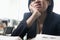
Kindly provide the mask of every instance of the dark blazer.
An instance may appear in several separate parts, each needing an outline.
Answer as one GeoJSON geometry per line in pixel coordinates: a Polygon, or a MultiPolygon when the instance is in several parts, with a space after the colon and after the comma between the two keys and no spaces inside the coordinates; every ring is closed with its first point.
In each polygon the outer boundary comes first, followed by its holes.
{"type": "MultiPolygon", "coordinates": [[[[43,25],[42,34],[55,35],[60,36],[60,15],[56,14],[52,12],[53,13],[48,13],[43,25]]],[[[35,19],[35,21],[30,28],[27,28],[27,25],[26,20],[33,14],[29,13],[25,13],[24,16],[23,20],[21,21],[17,28],[13,31],[12,36],[20,36],[22,39],[27,32],[27,38],[32,38],[36,36],[37,32],[37,24],[35,19]]]]}

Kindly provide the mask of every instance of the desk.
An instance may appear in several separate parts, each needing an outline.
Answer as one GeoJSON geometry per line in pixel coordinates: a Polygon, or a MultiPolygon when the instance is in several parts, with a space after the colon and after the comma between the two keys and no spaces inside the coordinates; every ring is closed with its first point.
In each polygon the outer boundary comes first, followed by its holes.
{"type": "Polygon", "coordinates": [[[22,40],[20,37],[16,36],[15,37],[11,36],[4,36],[0,35],[0,40],[22,40]]]}
{"type": "Polygon", "coordinates": [[[39,34],[34,38],[29,40],[60,40],[60,36],[56,36],[48,35],[43,34],[39,34]]]}

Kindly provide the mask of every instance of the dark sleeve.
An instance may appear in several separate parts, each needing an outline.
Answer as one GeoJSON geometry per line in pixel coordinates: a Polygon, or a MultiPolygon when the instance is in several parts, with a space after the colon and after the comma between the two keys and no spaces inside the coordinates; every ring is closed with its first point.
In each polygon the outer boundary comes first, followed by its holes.
{"type": "Polygon", "coordinates": [[[60,35],[60,16],[59,14],[58,19],[55,20],[58,20],[57,27],[56,25],[57,29],[57,33],[56,33],[59,37],[60,35]]]}
{"type": "Polygon", "coordinates": [[[57,35],[60,36],[60,22],[58,22],[57,27],[57,35]]]}
{"type": "Polygon", "coordinates": [[[28,17],[25,13],[24,16],[24,18],[23,19],[18,26],[12,33],[11,36],[20,36],[22,39],[24,37],[28,30],[26,21],[28,17]]]}

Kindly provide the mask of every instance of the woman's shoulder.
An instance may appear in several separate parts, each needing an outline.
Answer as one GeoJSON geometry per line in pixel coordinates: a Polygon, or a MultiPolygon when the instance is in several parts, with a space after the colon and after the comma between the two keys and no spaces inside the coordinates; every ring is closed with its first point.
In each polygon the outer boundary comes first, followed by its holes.
{"type": "Polygon", "coordinates": [[[60,21],[60,14],[54,12],[52,13],[54,18],[56,21],[60,21]]]}
{"type": "Polygon", "coordinates": [[[55,18],[59,18],[60,20],[60,14],[54,12],[51,14],[53,14],[55,18]]]}
{"type": "Polygon", "coordinates": [[[29,18],[32,14],[33,13],[27,12],[25,13],[24,14],[23,19],[25,20],[29,18]]]}
{"type": "Polygon", "coordinates": [[[25,15],[26,17],[31,15],[33,13],[29,12],[24,13],[24,17],[25,15]]]}

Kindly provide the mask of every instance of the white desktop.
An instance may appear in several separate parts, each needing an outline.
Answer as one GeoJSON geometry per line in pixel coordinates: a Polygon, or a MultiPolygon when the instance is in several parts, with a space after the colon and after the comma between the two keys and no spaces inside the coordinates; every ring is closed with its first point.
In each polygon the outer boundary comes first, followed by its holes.
{"type": "Polygon", "coordinates": [[[0,35],[0,40],[23,40],[18,36],[4,36],[0,35]]]}
{"type": "Polygon", "coordinates": [[[60,36],[55,36],[43,34],[36,34],[38,35],[34,38],[30,40],[60,40],[60,36]]]}

